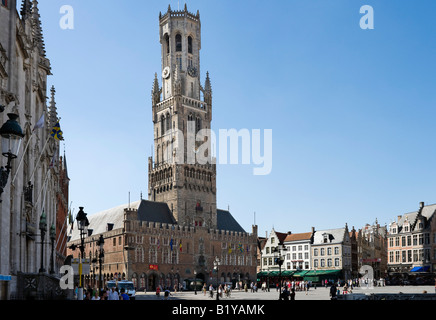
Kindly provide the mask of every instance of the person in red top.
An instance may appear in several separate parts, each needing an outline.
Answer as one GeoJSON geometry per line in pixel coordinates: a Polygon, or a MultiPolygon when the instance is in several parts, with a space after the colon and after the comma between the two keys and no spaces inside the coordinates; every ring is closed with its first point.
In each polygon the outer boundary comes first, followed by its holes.
{"type": "Polygon", "coordinates": [[[156,296],[158,296],[159,298],[160,294],[160,287],[159,285],[156,289],[156,296]]]}

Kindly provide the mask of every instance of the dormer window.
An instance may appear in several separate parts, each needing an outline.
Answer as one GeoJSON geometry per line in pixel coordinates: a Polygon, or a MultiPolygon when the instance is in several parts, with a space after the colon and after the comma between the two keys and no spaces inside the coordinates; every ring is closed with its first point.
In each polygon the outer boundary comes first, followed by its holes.
{"type": "Polygon", "coordinates": [[[404,228],[404,232],[409,232],[409,225],[405,225],[404,228]]]}
{"type": "Polygon", "coordinates": [[[329,236],[327,235],[329,234],[323,234],[323,243],[328,243],[329,236]]]}

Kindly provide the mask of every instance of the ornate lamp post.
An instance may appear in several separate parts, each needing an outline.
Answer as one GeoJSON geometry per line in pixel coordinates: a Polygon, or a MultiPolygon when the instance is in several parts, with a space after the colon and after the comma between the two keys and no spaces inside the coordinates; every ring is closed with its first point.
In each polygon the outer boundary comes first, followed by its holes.
{"type": "Polygon", "coordinates": [[[198,271],[194,270],[194,294],[197,295],[197,288],[196,290],[197,286],[197,272],[198,271]]]}
{"type": "Polygon", "coordinates": [[[79,248],[81,253],[80,255],[79,262],[79,277],[78,298],[79,300],[83,300],[83,296],[82,275],[82,260],[84,257],[84,248],[85,250],[84,242],[85,236],[86,236],[88,231],[87,231],[89,224],[89,222],[87,218],[87,214],[83,211],[84,207],[79,207],[79,211],[76,218],[80,235],[81,244],[79,248]]]}
{"type": "Polygon", "coordinates": [[[50,274],[55,274],[54,265],[54,244],[56,237],[56,229],[54,223],[53,223],[50,229],[50,236],[52,248],[51,266],[50,274]]]}
{"type": "Polygon", "coordinates": [[[101,233],[99,239],[97,243],[98,244],[100,249],[99,258],[99,285],[100,291],[101,293],[103,289],[102,278],[102,264],[104,256],[104,238],[102,234],[101,233]]]}
{"type": "Polygon", "coordinates": [[[214,269],[216,270],[217,276],[217,287],[216,296],[216,300],[219,300],[218,286],[219,286],[218,278],[219,272],[220,261],[218,257],[216,257],[213,263],[214,265],[214,269]]]}
{"type": "Polygon", "coordinates": [[[44,248],[44,240],[47,229],[46,214],[45,216],[44,210],[40,216],[39,227],[41,234],[41,265],[39,271],[41,273],[45,273],[46,269],[45,271],[43,264],[44,258],[44,252],[43,254],[44,248]]]}
{"type": "Polygon", "coordinates": [[[9,119],[0,129],[1,142],[2,146],[2,155],[8,158],[6,167],[0,167],[0,197],[3,192],[8,180],[9,174],[12,168],[11,165],[11,161],[17,157],[19,148],[24,135],[20,126],[17,121],[18,115],[11,113],[8,114],[9,119]]]}
{"type": "Polygon", "coordinates": [[[284,261],[284,252],[287,251],[286,247],[283,245],[279,245],[275,248],[274,249],[274,253],[277,254],[277,257],[275,257],[275,261],[279,266],[279,301],[281,298],[282,285],[281,270],[281,266],[283,265],[284,261]]]}

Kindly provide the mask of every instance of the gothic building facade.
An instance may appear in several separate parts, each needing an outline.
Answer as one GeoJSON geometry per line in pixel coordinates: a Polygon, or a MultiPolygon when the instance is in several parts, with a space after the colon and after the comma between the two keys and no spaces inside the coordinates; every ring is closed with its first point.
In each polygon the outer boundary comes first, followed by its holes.
{"type": "MultiPolygon", "coordinates": [[[[170,6],[165,14],[159,14],[159,31],[162,57],[161,62],[161,85],[156,73],[152,88],[152,114],[154,141],[154,157],[148,158],[148,200],[141,199],[136,202],[107,210],[88,216],[89,223],[87,236],[84,241],[84,258],[96,262],[99,255],[97,241],[102,233],[104,240],[104,261],[101,269],[104,282],[114,279],[131,279],[138,289],[154,290],[158,286],[188,286],[196,277],[200,282],[212,283],[256,281],[257,241],[257,226],[252,226],[251,232],[246,232],[228,211],[217,209],[216,166],[212,157],[210,141],[206,135],[200,140],[196,138],[203,129],[211,129],[212,113],[212,89],[208,72],[202,84],[200,76],[201,24],[199,11],[195,14],[188,12],[185,4],[184,10],[173,11],[170,6]],[[219,263],[217,269],[214,264],[218,257],[219,263]]],[[[100,273],[99,266],[93,265],[85,278],[86,285],[97,286],[100,273]]],[[[81,243],[79,231],[72,228],[68,247],[73,248],[81,243]]],[[[69,249],[67,253],[76,259],[79,255],[79,251],[69,249]]]]}
{"type": "MultiPolygon", "coordinates": [[[[0,107],[0,124],[5,123],[10,114],[15,114],[22,129],[23,137],[16,159],[11,162],[11,169],[1,197],[0,210],[0,299],[25,298],[27,294],[41,297],[46,291],[40,284],[49,284],[42,279],[57,269],[56,261],[65,259],[66,250],[62,251],[52,250],[60,238],[62,227],[60,221],[65,221],[68,196],[68,182],[65,178],[61,185],[61,176],[65,175],[59,165],[66,169],[66,160],[59,161],[60,141],[51,136],[52,130],[58,122],[54,87],[51,91],[51,100],[47,106],[47,79],[51,74],[51,65],[45,51],[37,0],[25,0],[17,4],[16,0],[3,0],[0,4],[0,107]],[[40,229],[43,224],[47,227],[43,238],[40,229]],[[56,232],[53,243],[50,237],[51,229],[56,232]]],[[[5,166],[7,159],[3,157],[1,166],[5,166]]]]}

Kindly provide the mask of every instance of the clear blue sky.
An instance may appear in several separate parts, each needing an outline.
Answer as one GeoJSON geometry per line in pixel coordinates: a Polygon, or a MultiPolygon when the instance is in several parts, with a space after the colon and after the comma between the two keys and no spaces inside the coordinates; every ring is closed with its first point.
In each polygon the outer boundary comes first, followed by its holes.
{"type": "MultiPolygon", "coordinates": [[[[189,12],[200,11],[202,27],[201,76],[204,82],[206,70],[210,72],[213,89],[213,129],[273,129],[273,165],[271,175],[254,177],[251,165],[218,165],[217,198],[219,208],[229,209],[245,230],[250,231],[255,211],[260,237],[273,227],[278,231],[307,232],[312,226],[319,230],[350,225],[359,228],[378,219],[381,224],[388,223],[400,214],[416,210],[420,201],[436,204],[436,150],[435,146],[436,90],[436,36],[436,1],[341,0],[229,1],[196,0],[187,2],[189,12]],[[375,25],[374,30],[361,30],[359,8],[364,5],[373,5],[375,25]]],[[[166,12],[169,3],[176,10],[178,1],[51,0],[39,2],[47,53],[53,68],[48,85],[55,85],[57,105],[63,131],[70,179],[70,199],[76,214],[80,205],[90,214],[122,204],[139,199],[141,191],[147,199],[147,160],[152,145],[151,90],[154,74],[161,71],[158,19],[159,11],[166,12]],[[60,7],[66,3],[75,9],[74,31],[59,28],[60,7]]],[[[181,10],[185,2],[179,1],[181,10]]]]}

